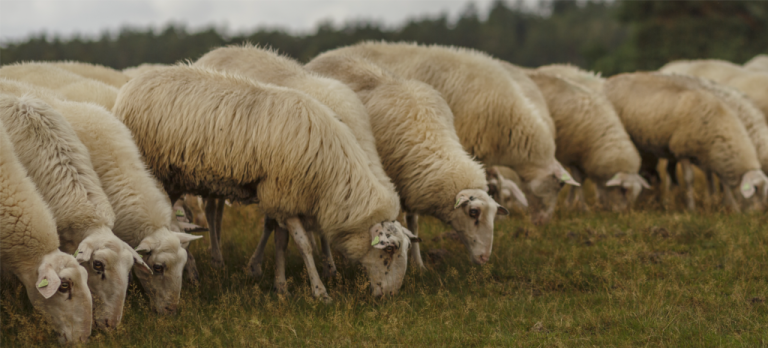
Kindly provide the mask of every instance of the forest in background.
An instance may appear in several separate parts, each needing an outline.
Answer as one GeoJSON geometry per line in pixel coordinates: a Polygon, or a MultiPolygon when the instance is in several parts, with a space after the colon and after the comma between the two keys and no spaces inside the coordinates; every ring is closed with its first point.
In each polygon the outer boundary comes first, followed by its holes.
{"type": "Polygon", "coordinates": [[[214,28],[192,31],[179,24],[170,24],[161,29],[124,28],[116,32],[105,32],[97,38],[68,37],[64,38],[42,34],[34,35],[23,41],[4,42],[0,48],[0,64],[34,60],[73,60],[95,63],[120,69],[145,63],[173,63],[187,59],[196,59],[215,47],[247,42],[273,48],[304,63],[323,51],[365,40],[407,41],[428,44],[451,45],[474,48],[519,65],[532,67],[554,63],[570,63],[608,75],[634,70],[655,70],[670,60],[683,59],[716,58],[741,63],[760,53],[768,53],[768,1],[541,1],[536,9],[525,7],[522,2],[496,0],[486,16],[481,15],[473,4],[469,3],[456,20],[449,20],[446,14],[411,19],[401,26],[393,28],[370,21],[353,21],[340,26],[320,23],[312,34],[292,34],[283,29],[263,28],[250,33],[227,35],[214,28]]]}

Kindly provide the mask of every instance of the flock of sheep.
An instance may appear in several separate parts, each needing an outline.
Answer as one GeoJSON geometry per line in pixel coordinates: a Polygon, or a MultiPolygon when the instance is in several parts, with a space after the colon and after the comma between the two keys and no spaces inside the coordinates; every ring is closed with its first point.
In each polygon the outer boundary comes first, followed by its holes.
{"type": "Polygon", "coordinates": [[[266,49],[247,45],[214,49],[195,62],[170,66],[146,65],[122,71],[77,62],[31,62],[0,67],[0,261],[3,271],[15,275],[24,285],[31,303],[44,314],[63,342],[88,340],[92,327],[113,328],[119,324],[132,268],[157,313],[175,313],[185,269],[196,280],[194,260],[185,248],[198,237],[184,232],[195,225],[180,222],[172,203],[197,201],[186,194],[203,196],[214,266],[224,266],[220,246],[222,213],[226,200],[257,205],[266,216],[261,240],[246,270],[252,276],[261,276],[264,250],[270,234],[275,233],[275,288],[286,293],[285,252],[290,235],[304,260],[314,297],[329,300],[313,257],[318,233],[326,278],[336,272],[331,249],[366,268],[373,296],[395,295],[403,282],[409,256],[418,267],[424,267],[419,248],[418,215],[432,215],[454,228],[475,264],[490,261],[495,217],[510,214],[505,205],[528,206],[533,223],[545,224],[553,214],[560,189],[571,184],[569,204],[584,204],[579,182],[588,178],[596,184],[600,206],[616,210],[629,209],[650,180],[668,187],[677,175],[659,175],[658,159],[668,159],[667,171],[681,163],[688,209],[695,209],[692,164],[706,172],[712,192],[722,186],[725,203],[734,210],[762,208],[766,200],[768,159],[768,57],[760,55],[744,66],[713,60],[672,62],[657,72],[636,72],[605,78],[567,64],[525,69],[469,49],[384,42],[366,42],[325,52],[305,65],[266,49]],[[407,227],[397,221],[403,211],[407,227]]]}

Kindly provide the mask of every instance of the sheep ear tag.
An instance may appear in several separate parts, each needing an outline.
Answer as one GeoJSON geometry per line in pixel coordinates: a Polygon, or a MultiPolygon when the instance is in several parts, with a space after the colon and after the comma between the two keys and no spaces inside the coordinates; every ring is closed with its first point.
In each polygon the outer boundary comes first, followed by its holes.
{"type": "Polygon", "coordinates": [[[462,200],[460,199],[462,198],[458,198],[454,206],[454,209],[458,208],[462,200]]]}
{"type": "Polygon", "coordinates": [[[176,217],[184,217],[185,215],[184,211],[179,209],[180,210],[176,210],[175,213],[176,217]]]}
{"type": "Polygon", "coordinates": [[[376,236],[373,240],[371,245],[373,246],[377,245],[380,241],[380,240],[379,236],[376,236]]]}
{"type": "Polygon", "coordinates": [[[754,194],[755,190],[753,185],[749,183],[745,183],[741,185],[741,191],[743,196],[748,199],[749,198],[754,194]]]}
{"type": "Polygon", "coordinates": [[[37,287],[40,288],[48,287],[49,283],[48,279],[43,279],[38,283],[37,287]]]}

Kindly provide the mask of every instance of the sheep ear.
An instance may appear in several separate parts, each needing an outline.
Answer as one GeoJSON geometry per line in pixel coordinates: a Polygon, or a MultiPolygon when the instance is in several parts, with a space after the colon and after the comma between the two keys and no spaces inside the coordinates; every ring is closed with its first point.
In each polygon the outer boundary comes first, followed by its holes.
{"type": "Polygon", "coordinates": [[[470,196],[465,194],[461,194],[461,192],[457,197],[457,199],[454,205],[453,209],[455,209],[466,204],[470,201],[470,196]]]}
{"type": "Polygon", "coordinates": [[[180,228],[186,232],[201,232],[208,231],[208,229],[192,223],[184,222],[179,221],[178,224],[180,228]]]}
{"type": "Polygon", "coordinates": [[[91,257],[93,252],[93,248],[87,243],[83,241],[78,247],[73,256],[75,257],[78,263],[81,263],[89,261],[91,257]]]}
{"type": "Polygon", "coordinates": [[[502,206],[497,204],[497,211],[496,215],[499,216],[508,216],[510,213],[506,208],[502,206]]]}
{"type": "Polygon", "coordinates": [[[139,268],[143,269],[151,274],[153,273],[151,268],[144,262],[142,255],[141,255],[135,250],[134,250],[126,243],[127,250],[131,253],[134,260],[134,266],[139,266],[139,268]]]}
{"type": "Polygon", "coordinates": [[[575,186],[579,186],[581,185],[572,178],[572,177],[559,162],[557,162],[554,174],[561,182],[575,186]]]}
{"type": "Polygon", "coordinates": [[[413,243],[421,242],[422,240],[405,227],[400,224],[399,222],[395,221],[397,227],[401,229],[401,230],[409,240],[413,243]]]}
{"type": "Polygon", "coordinates": [[[147,239],[145,239],[136,247],[135,252],[140,255],[145,255],[151,252],[152,247],[150,241],[147,239]]]}
{"type": "Polygon", "coordinates": [[[638,181],[644,189],[651,189],[651,187],[649,183],[640,175],[639,174],[635,174],[637,178],[638,181]]]}
{"type": "Polygon", "coordinates": [[[178,232],[174,232],[174,233],[179,239],[183,248],[187,248],[189,246],[190,242],[198,239],[202,238],[202,236],[194,235],[186,233],[178,232]]]}
{"type": "Polygon", "coordinates": [[[48,299],[53,296],[61,285],[61,280],[58,275],[50,264],[42,264],[38,270],[38,278],[35,284],[36,288],[45,299],[48,299]]]}
{"type": "Polygon", "coordinates": [[[607,187],[620,186],[622,183],[622,175],[619,173],[618,173],[615,175],[605,183],[606,188],[607,187]]]}
{"type": "Polygon", "coordinates": [[[522,190],[512,181],[510,180],[504,180],[508,182],[507,183],[507,184],[511,191],[512,196],[520,202],[524,207],[528,207],[528,202],[526,197],[522,190]]]}

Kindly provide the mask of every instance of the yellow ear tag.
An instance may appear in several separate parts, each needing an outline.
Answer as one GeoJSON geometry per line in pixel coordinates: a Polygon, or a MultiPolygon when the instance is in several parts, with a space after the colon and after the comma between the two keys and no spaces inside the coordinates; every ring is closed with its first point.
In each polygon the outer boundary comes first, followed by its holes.
{"type": "Polygon", "coordinates": [[[750,184],[746,183],[742,185],[742,191],[748,191],[750,188],[750,184]]]}
{"type": "Polygon", "coordinates": [[[38,285],[37,284],[38,288],[43,288],[49,285],[49,283],[47,279],[42,279],[38,285]]]}
{"type": "Polygon", "coordinates": [[[373,241],[371,245],[373,246],[377,245],[380,241],[379,236],[376,236],[373,241]]]}
{"type": "Polygon", "coordinates": [[[181,217],[185,216],[185,214],[183,210],[176,210],[175,214],[176,214],[177,217],[181,217]]]}
{"type": "Polygon", "coordinates": [[[458,207],[461,201],[461,198],[458,198],[454,206],[454,209],[458,207]]]}
{"type": "Polygon", "coordinates": [[[80,252],[78,249],[74,254],[73,256],[76,258],[80,252]]]}
{"type": "Polygon", "coordinates": [[[569,180],[570,178],[569,174],[566,172],[561,175],[561,181],[563,181],[564,182],[569,180]]]}

